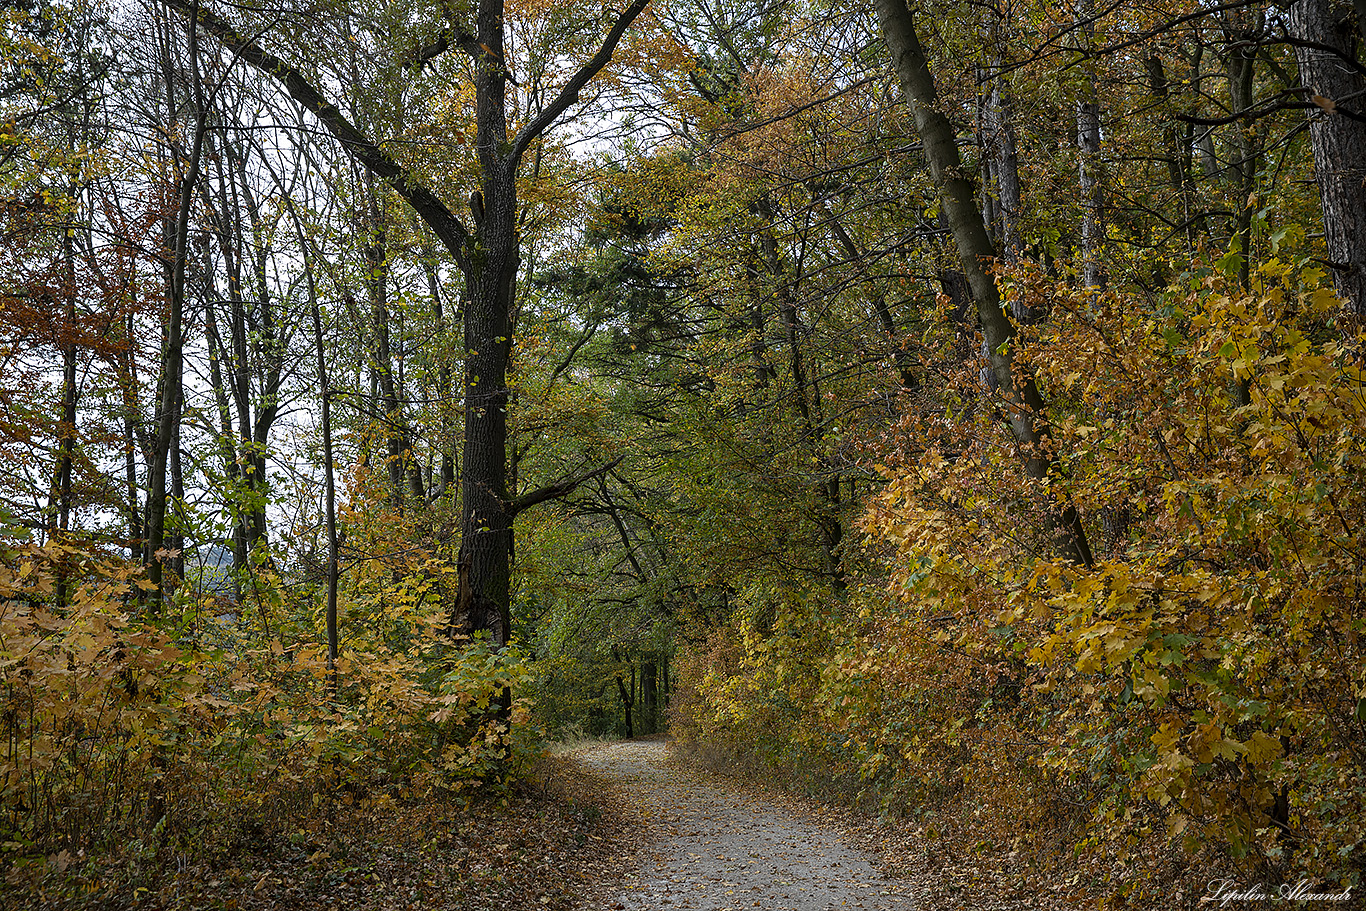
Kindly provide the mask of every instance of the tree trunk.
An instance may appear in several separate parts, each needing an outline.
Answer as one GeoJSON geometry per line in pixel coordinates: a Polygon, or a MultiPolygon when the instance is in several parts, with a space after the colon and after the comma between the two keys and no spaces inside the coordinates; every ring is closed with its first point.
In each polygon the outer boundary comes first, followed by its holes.
{"type": "MultiPolygon", "coordinates": [[[[61,413],[59,426],[60,440],[49,506],[49,511],[56,528],[65,532],[69,527],[71,504],[72,473],[76,432],[77,380],[76,314],[76,282],[74,245],[71,232],[67,230],[63,240],[65,305],[63,318],[66,337],[61,345],[63,361],[61,413]]],[[[70,198],[75,202],[74,187],[70,198]]],[[[58,603],[63,600],[59,592],[58,603]]]]}
{"type": "Polygon", "coordinates": [[[252,261],[255,284],[256,314],[251,349],[255,368],[247,371],[259,376],[252,423],[251,443],[253,496],[248,538],[254,548],[266,543],[268,530],[265,506],[269,484],[266,470],[270,433],[279,412],[279,396],[284,358],[279,337],[279,327],[267,272],[269,227],[263,217],[246,171],[247,152],[243,151],[234,156],[238,181],[253,235],[259,238],[252,261]]]}
{"type": "Polygon", "coordinates": [[[139,450],[148,451],[150,447],[145,440],[146,435],[140,421],[140,411],[136,398],[138,386],[135,349],[130,341],[134,338],[133,319],[131,312],[124,321],[123,332],[128,343],[124,351],[116,356],[116,378],[120,394],[120,407],[123,434],[121,442],[123,454],[129,555],[130,560],[140,560],[145,548],[145,528],[144,517],[139,510],[139,492],[137,458],[139,450]]]}
{"type": "Polygon", "coordinates": [[[850,262],[870,287],[866,297],[893,349],[894,362],[903,391],[912,392],[919,388],[919,380],[915,373],[914,359],[900,339],[900,333],[884,293],[875,285],[864,264],[867,257],[857,246],[828,202],[821,203],[821,210],[834,236],[849,258],[850,262]]]}
{"type": "MultiPolygon", "coordinates": [[[[71,230],[66,230],[63,237],[63,293],[65,300],[63,315],[65,338],[60,340],[63,360],[61,408],[58,453],[48,505],[49,530],[54,540],[69,529],[72,500],[72,480],[77,414],[76,277],[74,241],[71,230]]],[[[58,565],[55,575],[55,602],[64,607],[67,597],[67,581],[65,569],[58,565]]],[[[78,189],[73,183],[68,192],[70,203],[75,207],[78,189]]]]}
{"type": "Polygon", "coordinates": [[[184,504],[185,495],[182,459],[183,455],[181,439],[184,408],[183,386],[176,398],[173,420],[173,435],[169,456],[170,496],[168,510],[174,514],[175,522],[172,530],[168,537],[168,549],[171,553],[167,560],[174,576],[178,580],[184,577],[184,530],[187,526],[184,504]]]}
{"type": "MultiPolygon", "coordinates": [[[[1102,288],[1104,279],[1101,264],[1105,231],[1103,219],[1103,191],[1100,176],[1101,124],[1096,75],[1092,67],[1087,65],[1077,103],[1078,183],[1082,208],[1081,233],[1082,282],[1085,287],[1102,288]]],[[[1076,14],[1082,23],[1079,31],[1083,42],[1082,53],[1089,53],[1094,30],[1091,20],[1094,11],[1092,0],[1081,0],[1076,14]]]]}
{"type": "Polygon", "coordinates": [[[1354,34],[1352,6],[1330,0],[1300,0],[1289,9],[1290,34],[1302,45],[1296,47],[1296,58],[1306,95],[1317,105],[1310,112],[1310,134],[1316,181],[1320,196],[1327,253],[1337,291],[1347,309],[1358,317],[1366,317],[1366,123],[1337,109],[1339,105],[1359,116],[1366,107],[1362,101],[1366,88],[1355,51],[1361,40],[1366,40],[1366,22],[1358,22],[1362,35],[1354,34]]]}
{"type": "Polygon", "coordinates": [[[631,739],[635,736],[633,720],[633,713],[635,686],[634,668],[632,665],[629,670],[631,677],[631,684],[629,692],[619,673],[615,676],[615,680],[624,711],[625,733],[626,738],[631,739]]]}
{"type": "Polygon", "coordinates": [[[248,149],[226,139],[216,143],[212,135],[207,138],[209,160],[215,164],[216,194],[206,187],[200,192],[223,258],[226,292],[228,340],[222,337],[214,301],[205,307],[205,330],[213,357],[210,366],[210,381],[218,414],[219,450],[225,473],[235,491],[229,504],[233,517],[233,546],[235,566],[247,566],[247,554],[266,540],[267,456],[270,433],[277,415],[283,357],[279,349],[278,328],[267,273],[269,231],[265,224],[247,172],[248,149]],[[250,293],[246,276],[249,268],[252,281],[250,293]]]}
{"type": "Polygon", "coordinates": [[[1019,224],[1022,202],[1017,145],[1015,136],[1013,99],[1003,88],[1001,75],[991,78],[988,99],[988,107],[993,163],[992,170],[995,175],[1001,231],[1001,259],[1008,265],[1018,262],[1022,254],[1022,243],[1019,231],[1019,224]]]}
{"type": "MultiPolygon", "coordinates": [[[[942,111],[929,65],[905,0],[877,0],[877,8],[886,42],[912,112],[931,174],[940,194],[941,211],[953,235],[983,331],[993,380],[1008,408],[1007,419],[1017,441],[1027,476],[1041,481],[1057,472],[1056,455],[1042,418],[1046,408],[1030,373],[1013,367],[1014,328],[1002,309],[998,289],[986,268],[996,255],[974,200],[974,188],[963,167],[953,128],[942,111]]],[[[1062,509],[1046,506],[1057,552],[1066,559],[1089,567],[1094,561],[1076,509],[1070,503],[1062,509]]]]}
{"type": "Polygon", "coordinates": [[[456,411],[452,404],[454,371],[452,367],[450,352],[449,328],[444,310],[434,253],[424,244],[421,256],[421,263],[432,300],[432,315],[441,341],[437,347],[439,360],[438,371],[438,393],[440,397],[440,423],[438,440],[440,453],[439,475],[435,483],[428,482],[428,498],[435,502],[454,488],[456,477],[456,467],[452,442],[456,411]]]}
{"type": "Polygon", "coordinates": [[[317,294],[313,273],[306,256],[305,269],[309,287],[310,305],[317,359],[319,385],[321,396],[321,418],[323,441],[325,522],[328,549],[326,579],[327,584],[325,617],[328,652],[327,662],[330,694],[335,699],[338,689],[337,666],[339,643],[337,612],[338,580],[339,572],[333,449],[330,406],[330,389],[317,294]]]}
{"type": "Polygon", "coordinates": [[[370,242],[365,245],[366,288],[369,298],[371,321],[371,357],[381,399],[376,410],[382,414],[387,453],[386,467],[389,480],[389,504],[396,514],[402,515],[404,504],[404,463],[408,447],[403,430],[404,417],[394,379],[387,291],[388,254],[384,227],[372,187],[370,202],[370,242]]]}
{"type": "Polygon", "coordinates": [[[653,662],[643,662],[640,669],[641,691],[641,702],[643,709],[643,715],[641,719],[642,734],[653,734],[659,730],[658,719],[659,715],[657,675],[657,665],[653,662]]]}
{"type": "MultiPolygon", "coordinates": [[[[151,610],[157,613],[162,598],[163,566],[159,553],[165,546],[165,523],[167,507],[167,470],[182,387],[183,312],[190,212],[193,195],[199,176],[204,140],[207,129],[207,114],[198,82],[196,65],[195,88],[195,125],[187,164],[182,174],[179,167],[178,203],[168,266],[168,314],[166,344],[163,359],[157,426],[148,478],[147,537],[144,560],[148,568],[148,579],[155,586],[151,610]]],[[[190,57],[192,64],[197,64],[198,30],[189,28],[190,57]]],[[[169,97],[171,73],[168,65],[166,74],[169,97]]],[[[175,106],[172,99],[170,117],[175,115],[175,106]]]]}

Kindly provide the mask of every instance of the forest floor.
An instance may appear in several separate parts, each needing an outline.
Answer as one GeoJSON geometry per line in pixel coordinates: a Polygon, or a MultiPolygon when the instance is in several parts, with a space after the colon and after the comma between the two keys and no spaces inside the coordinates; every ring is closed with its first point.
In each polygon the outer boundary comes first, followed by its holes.
{"type": "Polygon", "coordinates": [[[823,911],[846,908],[873,911],[908,911],[915,906],[911,884],[887,878],[875,868],[868,853],[849,843],[837,829],[796,808],[775,802],[771,797],[726,786],[670,760],[664,741],[657,739],[611,743],[586,750],[576,757],[583,766],[615,783],[633,812],[640,816],[652,841],[638,868],[626,877],[615,900],[608,894],[606,908],[634,911],[749,909],[761,907],[765,911],[823,911]]]}
{"type": "Polygon", "coordinates": [[[624,809],[611,784],[569,761],[550,757],[500,798],[394,799],[383,793],[317,803],[311,789],[270,793],[253,809],[220,807],[209,817],[183,821],[150,840],[134,839],[92,850],[75,849],[19,859],[0,852],[0,910],[32,911],[323,911],[568,911],[612,905],[601,893],[613,889],[644,845],[635,813],[624,809]]]}
{"type": "Polygon", "coordinates": [[[672,757],[663,738],[586,744],[546,759],[502,800],[399,801],[380,795],[319,807],[308,792],[268,802],[250,814],[228,813],[164,837],[159,847],[134,840],[96,852],[66,851],[17,863],[0,860],[0,908],[96,911],[355,909],[359,911],[597,911],[715,911],[756,908],[765,911],[962,911],[1061,911],[1096,906],[1076,880],[1023,876],[1013,851],[951,850],[939,840],[750,780],[698,768],[672,757]]]}
{"type": "Polygon", "coordinates": [[[605,884],[585,907],[635,911],[713,911],[759,908],[769,911],[836,911],[842,909],[941,911],[1076,911],[1096,908],[1100,892],[1081,867],[1066,865],[1045,875],[1026,853],[973,836],[972,819],[941,819],[944,833],[913,825],[887,823],[834,803],[802,797],[763,781],[702,768],[673,756],[663,738],[585,745],[566,756],[589,776],[597,776],[625,819],[638,819],[634,859],[624,853],[616,890],[605,884]]]}

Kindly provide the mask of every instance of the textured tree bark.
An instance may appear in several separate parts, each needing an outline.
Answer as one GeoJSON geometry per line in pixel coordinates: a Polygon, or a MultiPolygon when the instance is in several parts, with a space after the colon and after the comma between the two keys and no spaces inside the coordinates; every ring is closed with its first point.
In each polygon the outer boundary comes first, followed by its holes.
{"type": "Polygon", "coordinates": [[[1366,38],[1366,21],[1361,20],[1361,9],[1331,0],[1300,0],[1289,9],[1290,32],[1299,43],[1295,51],[1302,85],[1317,107],[1310,112],[1310,134],[1316,181],[1320,195],[1327,253],[1337,291],[1347,309],[1359,317],[1366,317],[1366,123],[1339,110],[1339,106],[1359,116],[1366,107],[1366,87],[1356,50],[1366,38]]]}
{"type": "MultiPolygon", "coordinates": [[[[996,255],[974,200],[974,186],[963,168],[955,134],[942,110],[927,59],[905,0],[877,0],[876,4],[884,36],[916,124],[933,180],[940,191],[941,211],[953,235],[984,335],[992,378],[1007,408],[1007,419],[1017,441],[1027,476],[1041,481],[1056,473],[1056,457],[1042,419],[1045,405],[1029,372],[1014,369],[1012,347],[1015,329],[1003,311],[998,290],[986,268],[996,255]]],[[[1058,553],[1066,559],[1089,566],[1094,560],[1076,509],[1070,504],[1063,508],[1049,507],[1049,519],[1058,553]]]]}
{"type": "Polygon", "coordinates": [[[1001,259],[1008,265],[1018,262],[1022,254],[1022,244],[1019,232],[1019,218],[1022,204],[1019,174],[1018,153],[1014,127],[1014,110],[1011,96],[1002,87],[1001,76],[991,78],[987,100],[988,128],[993,160],[992,169],[996,184],[998,212],[1001,228],[1001,259]]]}

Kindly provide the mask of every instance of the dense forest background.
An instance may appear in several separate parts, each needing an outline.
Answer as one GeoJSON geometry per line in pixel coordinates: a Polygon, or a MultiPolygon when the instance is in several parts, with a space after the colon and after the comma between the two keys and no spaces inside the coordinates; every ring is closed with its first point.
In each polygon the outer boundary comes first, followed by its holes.
{"type": "Polygon", "coordinates": [[[256,3],[0,0],[0,682],[0,856],[12,882],[33,858],[136,840],[151,847],[224,817],[251,817],[289,788],[348,804],[361,793],[414,802],[506,788],[545,738],[671,731],[700,755],[751,765],[894,816],[956,806],[982,837],[1029,852],[1118,854],[1128,866],[1101,890],[1117,901],[1190,868],[1359,885],[1366,866],[1366,483],[1366,55],[1360,2],[828,2],[813,0],[637,0],[622,8],[544,0],[256,3]]]}

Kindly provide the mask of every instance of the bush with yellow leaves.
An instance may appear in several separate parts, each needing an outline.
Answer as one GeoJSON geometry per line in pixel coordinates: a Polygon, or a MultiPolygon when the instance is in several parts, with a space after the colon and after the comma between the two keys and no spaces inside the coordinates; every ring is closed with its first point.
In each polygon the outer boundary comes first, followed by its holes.
{"type": "Polygon", "coordinates": [[[391,611],[380,635],[354,623],[332,682],[319,630],[311,629],[312,596],[295,594],[266,566],[257,567],[251,604],[240,605],[241,617],[271,617],[270,623],[238,619],[225,626],[201,605],[181,603],[191,592],[184,586],[153,615],[141,595],[150,589],[142,569],[79,544],[12,542],[0,548],[0,684],[6,697],[0,724],[0,856],[13,871],[54,851],[107,845],[115,839],[131,840],[154,852],[174,839],[200,842],[205,827],[236,818],[249,828],[294,806],[353,800],[366,795],[416,799],[504,782],[528,745],[525,706],[506,703],[504,694],[526,682],[523,658],[513,649],[494,650],[485,642],[453,644],[444,633],[439,599],[430,596],[431,573],[387,580],[373,595],[391,611]]]}
{"type": "Polygon", "coordinates": [[[1050,485],[1029,482],[1017,471],[1012,442],[986,411],[952,427],[907,419],[916,453],[882,465],[888,484],[865,517],[870,545],[884,554],[893,604],[870,619],[870,629],[845,655],[831,689],[855,708],[847,723],[866,734],[865,765],[896,761],[895,775],[962,784],[1001,758],[996,743],[1009,742],[1013,767],[1040,791],[1039,813],[1084,810],[1085,844],[1126,845],[1163,834],[1189,851],[1219,852],[1231,868],[1360,884],[1366,871],[1366,601],[1366,392],[1362,338],[1352,335],[1321,271],[1305,260],[1275,257],[1252,272],[1252,288],[1237,286],[1238,264],[1230,256],[1214,267],[1193,271],[1156,300],[1076,289],[1024,271],[1002,281],[1008,295],[1051,313],[1049,321],[1021,332],[1017,362],[1034,371],[1051,404],[1051,430],[1062,470],[1050,485]],[[1076,503],[1098,552],[1094,567],[1066,563],[1048,554],[1043,505],[1076,503]],[[855,699],[854,679],[881,681],[855,699]]]}

